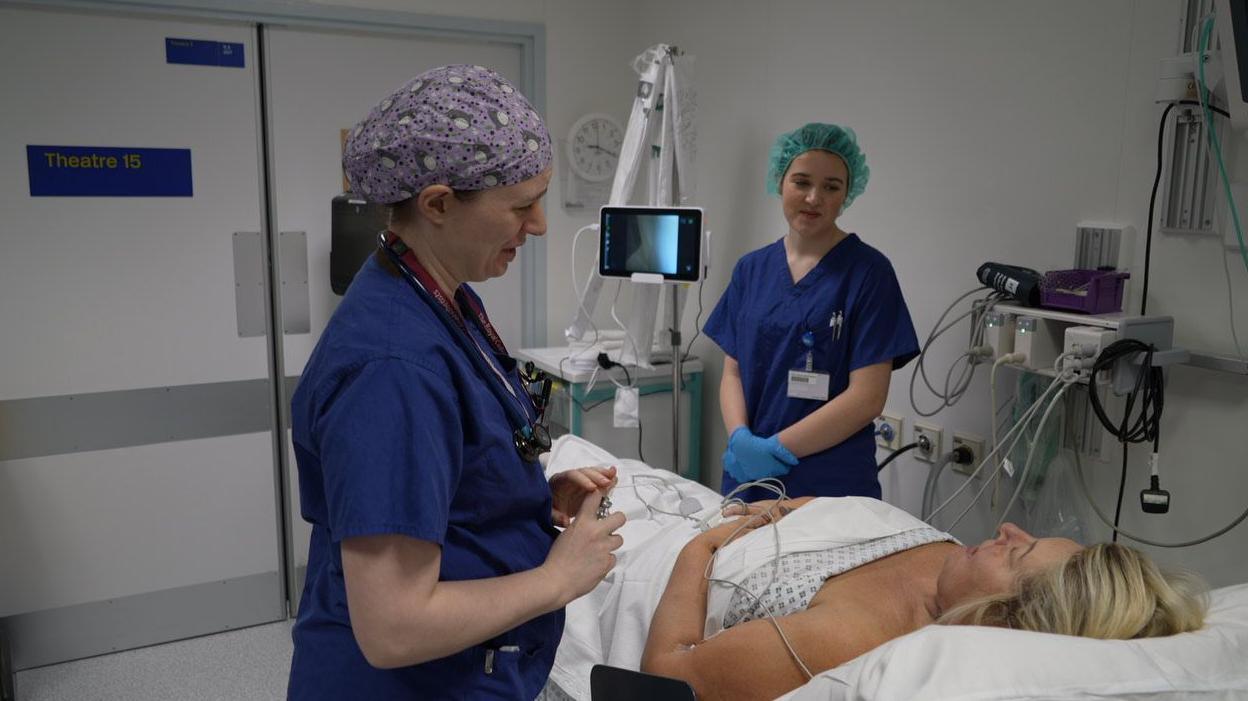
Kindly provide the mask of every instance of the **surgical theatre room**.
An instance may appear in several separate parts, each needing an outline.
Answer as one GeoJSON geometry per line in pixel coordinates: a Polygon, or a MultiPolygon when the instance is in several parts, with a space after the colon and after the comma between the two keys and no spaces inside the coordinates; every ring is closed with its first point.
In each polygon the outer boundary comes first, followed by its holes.
{"type": "Polygon", "coordinates": [[[0,404],[0,701],[1248,701],[1248,0],[635,0],[0,0],[0,404]]]}

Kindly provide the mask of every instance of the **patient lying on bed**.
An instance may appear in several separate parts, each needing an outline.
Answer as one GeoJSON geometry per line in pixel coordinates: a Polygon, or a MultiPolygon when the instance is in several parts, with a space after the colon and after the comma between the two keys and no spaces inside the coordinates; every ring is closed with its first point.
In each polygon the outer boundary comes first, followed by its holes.
{"type": "Polygon", "coordinates": [[[1190,574],[1162,572],[1137,550],[1113,543],[1086,547],[1062,538],[1035,538],[1013,524],[1004,524],[997,537],[972,547],[959,546],[951,537],[887,504],[866,499],[805,499],[782,502],[761,502],[748,506],[749,512],[692,537],[680,551],[652,619],[640,670],[689,681],[700,699],[777,697],[804,684],[813,675],[841,664],[892,639],[932,623],[984,625],[1110,639],[1163,636],[1201,628],[1206,607],[1204,586],[1190,574]]]}
{"type": "Polygon", "coordinates": [[[987,625],[1104,638],[1159,636],[1201,628],[1206,606],[1203,584],[1190,575],[1164,574],[1136,551],[1116,544],[1084,547],[1066,539],[1036,539],[1010,524],[994,539],[969,548],[897,507],[869,498],[827,498],[755,503],[748,514],[720,516],[719,495],[703,485],[631,460],[622,460],[579,438],[565,435],[555,443],[546,474],[594,463],[618,465],[619,483],[612,494],[613,507],[628,515],[615,569],[592,592],[568,605],[564,634],[551,674],[551,698],[589,699],[590,668],[602,664],[687,679],[701,698],[774,698],[804,684],[809,677],[931,623],[987,625]]]}

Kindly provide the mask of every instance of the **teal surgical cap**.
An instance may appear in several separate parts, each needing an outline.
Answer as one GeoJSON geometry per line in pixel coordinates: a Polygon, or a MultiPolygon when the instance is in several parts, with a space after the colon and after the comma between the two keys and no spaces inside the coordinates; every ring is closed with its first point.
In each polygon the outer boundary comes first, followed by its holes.
{"type": "Polygon", "coordinates": [[[843,207],[847,208],[865,189],[870,172],[853,130],[847,127],[822,123],[809,123],[799,129],[779,135],[769,153],[768,192],[779,195],[781,181],[794,158],[810,150],[821,150],[830,152],[840,157],[846,163],[849,178],[848,189],[843,207]]]}

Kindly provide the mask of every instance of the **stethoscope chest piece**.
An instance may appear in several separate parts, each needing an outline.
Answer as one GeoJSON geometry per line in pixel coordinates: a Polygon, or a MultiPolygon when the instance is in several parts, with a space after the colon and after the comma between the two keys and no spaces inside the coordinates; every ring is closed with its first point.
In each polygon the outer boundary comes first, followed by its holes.
{"type": "Polygon", "coordinates": [[[516,429],[513,433],[513,442],[522,459],[531,462],[537,461],[540,454],[550,450],[552,443],[548,430],[544,424],[534,422],[522,428],[516,429]]]}

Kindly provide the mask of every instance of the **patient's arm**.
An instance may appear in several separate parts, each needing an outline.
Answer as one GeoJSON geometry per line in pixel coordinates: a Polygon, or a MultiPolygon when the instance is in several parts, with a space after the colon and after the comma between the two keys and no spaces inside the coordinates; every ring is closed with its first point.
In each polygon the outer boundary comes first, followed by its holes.
{"type": "Polygon", "coordinates": [[[781,500],[775,499],[760,500],[747,503],[744,511],[739,504],[731,504],[723,509],[724,516],[731,516],[750,515],[764,513],[769,513],[782,516],[808,503],[817,497],[811,496],[807,496],[781,500]],[[778,509],[772,509],[778,501],[780,505],[778,509]]]}
{"type": "MultiPolygon", "coordinates": [[[[761,619],[738,625],[706,640],[702,638],[706,614],[708,584],[704,576],[708,561],[740,522],[729,522],[701,535],[685,546],[677,560],[666,589],[653,618],[641,664],[642,671],[683,679],[692,684],[699,699],[754,698],[774,698],[808,681],[769,620],[761,619]]],[[[858,656],[882,642],[864,617],[849,616],[833,622],[824,611],[813,609],[778,618],[779,625],[813,674],[858,656]]]]}

